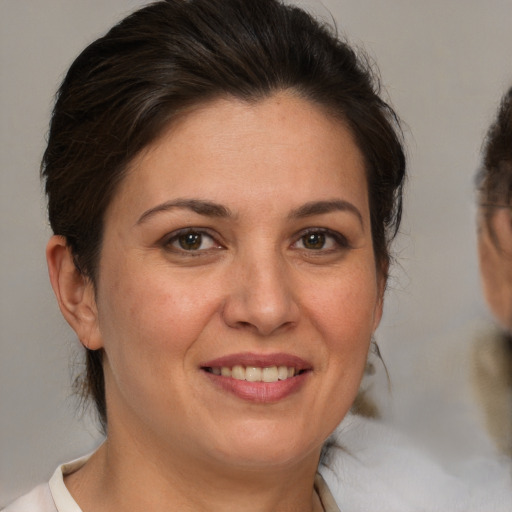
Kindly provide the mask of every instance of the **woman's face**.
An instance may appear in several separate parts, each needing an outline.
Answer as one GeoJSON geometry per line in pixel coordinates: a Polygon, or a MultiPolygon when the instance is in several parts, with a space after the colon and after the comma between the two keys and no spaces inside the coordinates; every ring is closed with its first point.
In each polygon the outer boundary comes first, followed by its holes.
{"type": "Polygon", "coordinates": [[[503,328],[512,333],[512,220],[511,211],[507,208],[496,208],[492,212],[491,224],[495,237],[493,238],[483,217],[485,212],[480,212],[478,240],[480,271],[485,298],[493,315],[503,328]]]}
{"type": "Polygon", "coordinates": [[[307,457],[317,458],[321,445],[350,408],[362,376],[370,338],[381,317],[384,282],[376,270],[372,243],[367,187],[363,159],[346,126],[325,116],[319,107],[285,92],[252,104],[231,100],[215,100],[185,116],[134,161],[106,215],[96,297],[97,316],[85,342],[92,348],[104,347],[109,436],[123,433],[137,439],[136,443],[189,460],[253,467],[294,463],[307,457]]]}

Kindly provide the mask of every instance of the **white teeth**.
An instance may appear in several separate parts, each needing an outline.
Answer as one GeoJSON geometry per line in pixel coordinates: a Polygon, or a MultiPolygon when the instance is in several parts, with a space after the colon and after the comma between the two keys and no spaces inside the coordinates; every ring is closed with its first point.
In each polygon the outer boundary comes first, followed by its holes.
{"type": "Polygon", "coordinates": [[[231,377],[232,373],[232,372],[231,368],[227,367],[222,367],[221,370],[221,375],[225,377],[231,377]]]}
{"type": "Polygon", "coordinates": [[[262,378],[263,382],[277,382],[278,380],[278,370],[276,366],[271,366],[273,367],[264,368],[262,372],[262,378]]]}
{"type": "Polygon", "coordinates": [[[225,377],[231,377],[237,380],[245,380],[249,382],[263,382],[270,383],[285,380],[294,377],[297,373],[294,367],[281,366],[260,367],[236,365],[231,368],[229,367],[214,367],[210,368],[211,373],[225,377]]]}
{"type": "Polygon", "coordinates": [[[246,376],[246,372],[244,367],[239,365],[237,365],[232,368],[232,377],[237,380],[245,380],[246,376]]]}
{"type": "Polygon", "coordinates": [[[288,367],[284,366],[279,366],[278,369],[278,379],[281,380],[286,380],[288,377],[288,367]]]}
{"type": "Polygon", "coordinates": [[[247,367],[245,371],[245,380],[249,381],[250,382],[257,382],[261,381],[262,377],[262,369],[257,367],[247,367]]]}

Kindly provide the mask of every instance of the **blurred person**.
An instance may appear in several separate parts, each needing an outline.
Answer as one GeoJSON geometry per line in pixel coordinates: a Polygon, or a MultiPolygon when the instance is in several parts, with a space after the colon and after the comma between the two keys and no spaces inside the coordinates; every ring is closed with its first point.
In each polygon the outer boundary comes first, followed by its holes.
{"type": "Polygon", "coordinates": [[[497,446],[502,452],[512,456],[512,87],[503,97],[496,118],[489,129],[484,144],[482,165],[477,177],[478,211],[477,225],[479,258],[481,279],[485,298],[496,325],[494,329],[479,336],[474,346],[473,357],[473,379],[478,399],[485,413],[486,424],[497,446]]]}

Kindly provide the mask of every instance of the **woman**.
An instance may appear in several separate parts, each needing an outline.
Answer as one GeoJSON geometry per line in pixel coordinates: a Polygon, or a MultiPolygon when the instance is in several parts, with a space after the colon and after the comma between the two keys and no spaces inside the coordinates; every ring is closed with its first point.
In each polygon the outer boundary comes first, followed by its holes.
{"type": "Polygon", "coordinates": [[[504,97],[496,118],[490,128],[485,142],[483,164],[477,178],[479,208],[478,215],[478,242],[480,269],[484,293],[488,306],[499,327],[492,336],[485,335],[475,344],[474,359],[474,379],[479,398],[485,412],[487,425],[500,450],[512,456],[512,215],[512,87],[504,97]]]}
{"type": "Polygon", "coordinates": [[[53,235],[47,246],[48,273],[61,310],[85,348],[88,368],[83,390],[94,400],[107,440],[93,455],[60,467],[49,481],[6,510],[68,511],[135,510],[339,510],[317,470],[324,443],[352,405],[363,374],[371,338],[380,321],[389,261],[389,244],[399,225],[405,162],[396,115],[377,95],[377,85],[368,67],[347,45],[301,10],[272,0],[173,0],[158,2],[135,12],[83,51],[71,67],[58,93],[42,168],[53,235]]]}

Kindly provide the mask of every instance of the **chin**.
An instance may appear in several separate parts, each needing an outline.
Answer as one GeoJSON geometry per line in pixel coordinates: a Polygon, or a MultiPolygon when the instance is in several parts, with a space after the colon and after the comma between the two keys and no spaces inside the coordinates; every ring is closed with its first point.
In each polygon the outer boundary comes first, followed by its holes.
{"type": "Polygon", "coordinates": [[[303,463],[304,459],[310,458],[315,459],[315,467],[320,456],[321,446],[316,450],[311,451],[293,450],[281,450],[271,449],[275,446],[273,445],[266,449],[261,449],[253,451],[246,450],[234,452],[230,452],[223,461],[224,465],[252,471],[266,471],[274,469],[277,470],[289,468],[303,463]]]}
{"type": "Polygon", "coordinates": [[[276,427],[267,429],[261,428],[245,429],[232,436],[228,436],[227,442],[223,448],[219,447],[218,454],[222,454],[224,461],[240,467],[244,467],[248,469],[256,469],[287,467],[300,462],[309,457],[318,458],[324,441],[324,437],[314,437],[308,438],[304,436],[304,431],[293,431],[293,429],[276,427]]]}

